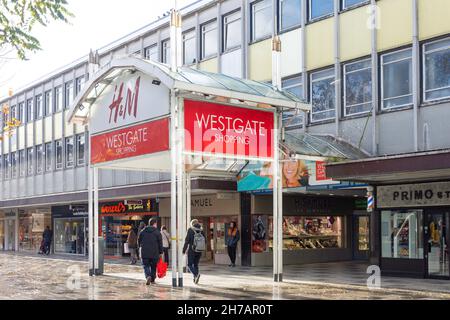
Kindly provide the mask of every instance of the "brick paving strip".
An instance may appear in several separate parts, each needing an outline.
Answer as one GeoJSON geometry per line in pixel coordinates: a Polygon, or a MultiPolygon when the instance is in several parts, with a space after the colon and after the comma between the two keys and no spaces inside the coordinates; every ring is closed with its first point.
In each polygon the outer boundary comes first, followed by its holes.
{"type": "MultiPolygon", "coordinates": [[[[259,299],[422,299],[450,299],[449,282],[439,281],[437,285],[430,284],[429,290],[416,290],[414,284],[415,279],[391,278],[400,287],[386,288],[369,290],[363,283],[365,274],[356,274],[350,263],[347,273],[345,264],[331,265],[331,273],[336,267],[338,276],[346,276],[347,283],[334,283],[332,274],[325,282],[308,280],[311,266],[302,266],[297,268],[309,271],[304,273],[306,280],[300,280],[302,274],[294,276],[297,266],[286,267],[285,283],[272,283],[271,268],[238,267],[234,268],[212,265],[201,266],[203,271],[200,285],[194,285],[190,273],[184,274],[185,288],[172,288],[170,270],[165,278],[157,280],[157,286],[145,286],[141,267],[112,263],[105,263],[105,277],[89,277],[87,273],[87,262],[83,259],[58,258],[9,254],[0,254],[0,299],[163,299],[184,299],[197,300],[204,299],[223,300],[234,299],[238,300],[259,299]],[[70,289],[66,284],[70,274],[67,269],[74,265],[81,271],[80,280],[81,284],[79,289],[70,289]],[[410,283],[409,288],[401,288],[410,283]]],[[[421,285],[427,281],[420,279],[421,285]]],[[[326,270],[327,266],[319,265],[326,270]]]]}

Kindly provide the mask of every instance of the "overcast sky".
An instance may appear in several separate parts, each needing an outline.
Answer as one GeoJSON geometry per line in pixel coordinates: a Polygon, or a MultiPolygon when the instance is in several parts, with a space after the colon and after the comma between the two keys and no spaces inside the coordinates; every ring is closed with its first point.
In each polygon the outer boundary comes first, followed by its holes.
{"type": "MultiPolygon", "coordinates": [[[[34,35],[41,41],[42,51],[28,55],[29,61],[8,60],[7,64],[0,69],[0,97],[6,96],[9,88],[13,88],[15,92],[29,83],[59,68],[88,54],[90,48],[97,49],[110,43],[125,35],[134,31],[155,20],[165,12],[173,8],[174,0],[68,0],[70,10],[76,15],[71,20],[71,25],[60,23],[52,23],[45,28],[41,27],[35,29],[34,35]]],[[[197,0],[178,0],[178,6],[181,8],[197,0]]]]}

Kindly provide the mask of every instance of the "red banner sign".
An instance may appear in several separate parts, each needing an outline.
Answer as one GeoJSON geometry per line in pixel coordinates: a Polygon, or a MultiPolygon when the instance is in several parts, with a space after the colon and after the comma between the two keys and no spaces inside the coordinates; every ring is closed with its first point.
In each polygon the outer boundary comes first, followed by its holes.
{"type": "Polygon", "coordinates": [[[188,151],[211,154],[221,154],[263,158],[271,158],[273,155],[273,143],[274,113],[267,111],[255,110],[231,106],[208,102],[184,100],[185,151],[188,151]]]}
{"type": "Polygon", "coordinates": [[[159,152],[169,150],[169,122],[168,118],[162,119],[145,123],[94,136],[91,137],[91,163],[94,164],[132,157],[159,152]]]}
{"type": "Polygon", "coordinates": [[[326,172],[325,162],[321,161],[316,161],[316,181],[322,181],[330,179],[328,177],[327,179],[326,172]]]}

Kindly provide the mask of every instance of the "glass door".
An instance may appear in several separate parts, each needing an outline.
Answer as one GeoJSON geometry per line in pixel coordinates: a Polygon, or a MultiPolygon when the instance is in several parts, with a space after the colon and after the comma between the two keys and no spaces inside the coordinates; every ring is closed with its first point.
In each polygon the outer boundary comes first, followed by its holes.
{"type": "Polygon", "coordinates": [[[6,246],[6,250],[9,251],[15,251],[16,236],[16,232],[15,221],[17,220],[12,219],[8,219],[6,220],[7,226],[6,230],[7,234],[7,238],[8,240],[6,246]]]}
{"type": "Polygon", "coordinates": [[[360,260],[364,260],[369,259],[369,255],[370,229],[370,217],[367,215],[354,215],[354,235],[353,237],[354,259],[360,260]]]}
{"type": "Polygon", "coordinates": [[[0,220],[0,251],[6,250],[5,249],[5,231],[4,220],[0,220]]]}
{"type": "Polygon", "coordinates": [[[449,217],[449,212],[441,212],[437,211],[427,213],[426,218],[425,238],[426,252],[425,259],[426,257],[426,263],[427,273],[429,277],[450,278],[448,250],[448,241],[449,237],[448,233],[449,217]]]}

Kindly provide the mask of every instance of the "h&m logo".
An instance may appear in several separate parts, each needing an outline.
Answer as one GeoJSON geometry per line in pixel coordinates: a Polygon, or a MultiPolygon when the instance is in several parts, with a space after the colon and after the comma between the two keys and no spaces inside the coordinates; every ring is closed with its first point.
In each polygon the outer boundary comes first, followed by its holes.
{"type": "Polygon", "coordinates": [[[116,123],[120,119],[124,119],[128,116],[132,116],[137,117],[137,110],[139,94],[139,90],[141,77],[139,76],[136,80],[135,85],[133,90],[129,87],[126,92],[125,102],[123,96],[124,82],[122,82],[118,89],[118,85],[115,86],[114,94],[112,103],[109,107],[110,110],[109,123],[116,123]]]}

